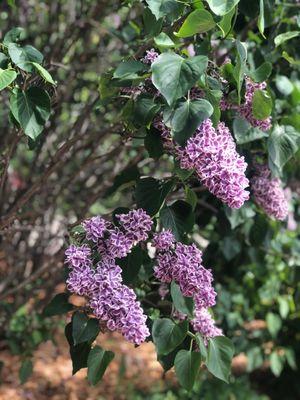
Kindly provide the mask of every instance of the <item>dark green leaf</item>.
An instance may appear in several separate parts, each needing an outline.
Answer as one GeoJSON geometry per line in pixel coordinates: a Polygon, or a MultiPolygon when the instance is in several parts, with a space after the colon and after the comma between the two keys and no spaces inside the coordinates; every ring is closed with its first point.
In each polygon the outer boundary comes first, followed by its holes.
{"type": "Polygon", "coordinates": [[[140,270],[143,260],[143,254],[141,248],[137,247],[135,247],[127,256],[127,257],[119,260],[118,263],[122,268],[122,275],[124,283],[127,284],[133,283],[136,279],[140,270]]]}
{"type": "Polygon", "coordinates": [[[173,181],[169,181],[165,182],[159,181],[153,178],[143,178],[138,181],[136,188],[135,195],[137,203],[137,206],[142,208],[147,211],[149,215],[153,216],[161,209],[167,196],[173,188],[174,184],[173,181]]]}
{"type": "Polygon", "coordinates": [[[166,99],[169,105],[173,105],[176,100],[184,96],[191,87],[195,85],[195,84],[207,67],[208,59],[204,56],[197,56],[192,58],[186,59],[174,53],[162,53],[152,65],[152,80],[154,85],[162,94],[166,99]]]}
{"type": "Polygon", "coordinates": [[[254,118],[258,119],[259,120],[263,120],[267,118],[271,115],[272,109],[272,100],[268,93],[266,91],[262,90],[257,90],[254,92],[252,106],[252,111],[254,118]]]}
{"type": "Polygon", "coordinates": [[[225,212],[226,216],[228,219],[230,223],[232,229],[234,229],[238,226],[244,223],[249,219],[253,218],[255,216],[255,212],[254,211],[250,206],[244,205],[242,208],[238,209],[234,209],[227,207],[226,206],[225,212]]]}
{"type": "Polygon", "coordinates": [[[43,315],[48,317],[56,315],[61,315],[66,313],[72,310],[73,309],[73,305],[68,302],[69,296],[67,293],[60,293],[56,295],[44,309],[43,311],[43,315]]]}
{"type": "Polygon", "coordinates": [[[24,384],[32,374],[33,370],[33,365],[31,360],[27,359],[22,362],[19,372],[19,376],[20,382],[22,384],[24,384]]]}
{"type": "Polygon", "coordinates": [[[10,69],[4,70],[0,69],[0,91],[7,87],[8,86],[16,79],[17,75],[17,74],[14,70],[10,69]]]}
{"type": "Polygon", "coordinates": [[[210,30],[215,27],[215,22],[211,14],[207,10],[203,10],[197,9],[190,13],[185,20],[179,30],[175,35],[179,37],[184,38],[195,35],[195,34],[200,33],[206,32],[210,30]]]}
{"type": "Polygon", "coordinates": [[[133,109],[134,121],[141,125],[145,126],[149,125],[154,117],[158,112],[160,108],[160,105],[155,103],[154,98],[150,97],[144,95],[140,95],[136,100],[134,104],[134,111],[133,109]]]}
{"type": "Polygon", "coordinates": [[[142,62],[134,60],[128,60],[130,61],[125,61],[121,62],[114,72],[113,77],[116,80],[123,82],[129,82],[136,79],[140,78],[140,75],[137,73],[140,73],[145,70],[146,66],[142,62]]]}
{"type": "Polygon", "coordinates": [[[180,384],[186,389],[190,391],[193,387],[199,371],[201,362],[201,354],[198,352],[194,352],[186,350],[180,350],[176,356],[174,366],[175,364],[175,372],[180,384]]]}
{"type": "Polygon", "coordinates": [[[181,200],[179,200],[170,206],[165,206],[160,212],[160,219],[162,226],[166,229],[170,229],[173,233],[177,241],[183,238],[184,234],[188,233],[192,230],[194,223],[194,214],[192,210],[192,206],[189,204],[181,200]]]}
{"type": "Polygon", "coordinates": [[[249,238],[250,242],[253,246],[257,246],[262,245],[263,242],[268,232],[268,230],[269,226],[268,221],[264,215],[257,214],[254,220],[254,223],[251,228],[249,234],[249,238]]]}
{"type": "Polygon", "coordinates": [[[100,346],[95,346],[90,352],[88,358],[87,364],[88,368],[88,380],[92,385],[96,385],[100,381],[104,374],[108,366],[114,357],[114,353],[110,351],[104,351],[100,346]]]}
{"type": "Polygon", "coordinates": [[[171,284],[171,295],[175,308],[182,313],[191,317],[193,317],[194,303],[192,298],[190,297],[186,297],[182,295],[179,285],[178,285],[173,281],[171,284]]]}
{"type": "Polygon", "coordinates": [[[148,5],[151,11],[155,16],[157,20],[165,16],[169,16],[171,19],[175,18],[179,15],[183,8],[183,5],[178,2],[179,1],[173,0],[145,0],[148,5]]]}
{"type": "Polygon", "coordinates": [[[83,368],[87,368],[87,361],[89,353],[90,353],[91,347],[90,343],[86,342],[79,344],[75,347],[74,344],[72,334],[72,323],[68,323],[65,329],[65,335],[68,341],[70,348],[70,354],[72,362],[73,369],[72,372],[73,376],[78,371],[83,368]]]}
{"type": "Polygon", "coordinates": [[[238,4],[240,0],[206,0],[211,10],[217,15],[223,16],[223,15],[227,14],[238,4]]]}
{"type": "Polygon", "coordinates": [[[199,126],[203,121],[211,116],[213,112],[213,108],[211,104],[207,101],[203,99],[192,101],[188,100],[182,103],[181,102],[172,115],[171,120],[171,125],[173,132],[174,139],[182,146],[186,144],[186,142],[199,126]]]}
{"type": "Polygon", "coordinates": [[[156,18],[149,8],[146,7],[143,14],[143,20],[145,32],[146,35],[152,37],[158,35],[161,31],[163,23],[163,17],[158,20],[156,20],[156,18]]]}
{"type": "Polygon", "coordinates": [[[186,336],[188,328],[188,323],[187,321],[177,324],[171,320],[166,318],[156,319],[153,324],[152,329],[152,333],[153,341],[156,347],[158,354],[165,355],[169,353],[183,341],[186,336]]]}
{"type": "Polygon", "coordinates": [[[136,165],[135,165],[125,169],[116,176],[113,184],[111,188],[109,188],[105,194],[105,197],[109,196],[122,186],[124,185],[128,186],[133,183],[139,179],[140,175],[139,171],[136,165]]]}
{"type": "Polygon", "coordinates": [[[25,134],[34,140],[39,136],[43,129],[46,122],[50,115],[50,99],[48,93],[37,87],[32,87],[25,91],[19,89],[11,95],[10,102],[10,108],[13,115],[19,123],[24,131],[25,134]]]}
{"type": "Polygon", "coordinates": [[[160,133],[154,129],[150,129],[147,133],[147,135],[144,142],[145,143],[145,147],[147,150],[149,154],[149,156],[155,159],[159,159],[163,154],[164,153],[164,149],[162,139],[160,133]]]}
{"type": "Polygon", "coordinates": [[[231,341],[227,338],[223,336],[217,336],[209,339],[208,350],[208,354],[206,364],[208,369],[213,375],[222,380],[228,383],[228,380],[231,368],[231,364],[232,358],[234,354],[234,348],[231,341]]]}
{"type": "Polygon", "coordinates": [[[9,63],[9,59],[4,53],[0,52],[0,68],[3,69],[7,69],[9,63]]]}
{"type": "Polygon", "coordinates": [[[97,319],[93,318],[94,319],[89,319],[84,313],[80,312],[73,313],[72,324],[72,333],[73,341],[75,346],[81,343],[86,342],[93,342],[98,335],[100,331],[99,322],[97,319]]]}

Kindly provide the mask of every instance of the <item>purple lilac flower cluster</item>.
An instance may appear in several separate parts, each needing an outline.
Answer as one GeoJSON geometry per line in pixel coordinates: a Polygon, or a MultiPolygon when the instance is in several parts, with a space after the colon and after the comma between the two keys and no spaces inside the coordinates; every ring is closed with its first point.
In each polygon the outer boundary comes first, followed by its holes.
{"type": "MultiPolygon", "coordinates": [[[[183,295],[187,297],[193,297],[195,305],[195,315],[192,324],[195,330],[201,333],[207,339],[218,335],[222,335],[222,331],[215,327],[213,319],[208,318],[210,315],[207,309],[215,305],[216,301],[216,293],[212,285],[213,279],[212,272],[202,266],[202,252],[194,245],[186,245],[179,242],[175,242],[175,238],[170,231],[163,231],[154,236],[153,243],[157,250],[156,261],[156,265],[154,268],[154,273],[155,277],[165,284],[174,281],[178,284],[183,295]]],[[[178,318],[177,313],[174,317],[178,318]]],[[[182,319],[182,314],[179,319],[182,319]]]]}
{"type": "Polygon", "coordinates": [[[153,48],[151,49],[146,51],[144,58],[142,58],[142,61],[146,64],[151,64],[158,58],[159,54],[153,48]]]}
{"type": "Polygon", "coordinates": [[[253,127],[257,127],[263,131],[268,131],[271,127],[271,117],[261,120],[256,119],[253,115],[252,107],[253,103],[253,98],[255,91],[260,90],[264,90],[267,86],[266,82],[256,83],[252,81],[248,76],[245,79],[246,84],[245,99],[244,103],[240,105],[233,104],[227,101],[227,99],[223,97],[220,102],[220,107],[222,111],[226,110],[233,109],[235,110],[250,123],[253,127]]]}
{"type": "Polygon", "coordinates": [[[251,186],[254,196],[256,203],[263,208],[268,215],[273,217],[279,220],[285,220],[288,215],[288,203],[283,189],[281,185],[281,180],[277,177],[272,177],[269,169],[267,165],[256,165],[256,171],[254,175],[251,180],[251,186]]]}
{"type": "Polygon", "coordinates": [[[125,257],[136,244],[147,239],[152,226],[152,221],[149,215],[142,209],[138,209],[125,214],[115,215],[121,224],[118,228],[99,216],[95,217],[83,222],[87,240],[91,242],[89,246],[85,244],[80,246],[71,245],[65,252],[66,262],[70,269],[67,285],[68,290],[76,294],[87,297],[89,304],[95,316],[101,321],[105,321],[108,329],[120,331],[126,339],[136,344],[141,344],[150,333],[146,325],[146,318],[133,290],[122,283],[121,268],[116,264],[115,259],[125,257]],[[93,269],[92,252],[95,248],[102,260],[93,269]]]}
{"type": "Polygon", "coordinates": [[[202,183],[207,187],[209,191],[225,203],[232,208],[240,208],[249,197],[249,192],[244,189],[249,186],[249,182],[245,175],[247,165],[243,157],[237,153],[235,143],[229,130],[224,123],[220,122],[215,130],[211,120],[207,118],[196,131],[195,135],[189,139],[185,148],[179,151],[179,158],[181,167],[185,169],[194,169],[202,183]]]}

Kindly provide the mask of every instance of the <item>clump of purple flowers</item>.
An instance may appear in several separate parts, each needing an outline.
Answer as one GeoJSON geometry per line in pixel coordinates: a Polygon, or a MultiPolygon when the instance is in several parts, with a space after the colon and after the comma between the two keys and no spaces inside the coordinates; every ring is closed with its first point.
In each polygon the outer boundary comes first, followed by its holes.
{"type": "Polygon", "coordinates": [[[273,217],[279,220],[285,220],[288,215],[288,203],[283,189],[281,184],[281,180],[277,177],[272,177],[271,172],[267,166],[268,165],[256,165],[256,170],[255,174],[251,180],[251,186],[256,203],[263,208],[268,215],[273,217]]]}
{"type": "Polygon", "coordinates": [[[99,215],[83,222],[86,239],[91,243],[78,246],[72,245],[65,251],[66,261],[70,269],[67,285],[68,290],[79,295],[86,297],[93,313],[100,321],[105,321],[108,329],[120,331],[127,340],[135,344],[141,344],[150,334],[146,324],[146,318],[133,290],[122,283],[121,268],[116,264],[115,259],[125,257],[136,244],[147,239],[152,226],[152,220],[144,210],[140,209],[131,211],[127,214],[120,214],[116,216],[120,222],[120,227],[115,227],[99,215]],[[93,269],[92,254],[96,251],[102,260],[93,269]]]}
{"type": "Polygon", "coordinates": [[[207,187],[210,192],[232,208],[240,208],[249,197],[249,192],[244,189],[249,186],[249,182],[245,175],[247,165],[243,157],[237,153],[235,143],[229,130],[224,123],[220,122],[215,130],[211,120],[207,118],[196,131],[195,135],[189,139],[185,148],[179,151],[179,158],[181,167],[185,169],[194,169],[202,183],[207,187]]]}
{"type": "MultiPolygon", "coordinates": [[[[166,290],[165,284],[174,281],[178,284],[183,295],[194,299],[195,309],[195,314],[192,323],[195,330],[203,335],[205,340],[211,337],[222,335],[222,330],[214,326],[214,322],[207,309],[215,305],[216,301],[216,293],[212,285],[213,279],[211,271],[203,267],[202,262],[202,252],[194,245],[186,245],[182,243],[168,240],[168,245],[156,247],[157,252],[156,259],[156,265],[154,268],[154,276],[164,284],[164,290],[166,290]]],[[[156,246],[157,243],[161,244],[161,235],[166,234],[163,232],[154,236],[153,244],[156,246]]],[[[177,319],[179,314],[181,319],[186,317],[180,313],[174,315],[177,319]]]]}
{"type": "Polygon", "coordinates": [[[154,234],[153,239],[153,244],[158,251],[164,250],[168,250],[174,243],[175,242],[175,238],[173,234],[170,230],[163,230],[162,232],[154,234]]]}
{"type": "Polygon", "coordinates": [[[256,119],[253,115],[253,98],[255,91],[260,90],[264,90],[267,86],[266,82],[256,83],[252,81],[248,76],[245,80],[246,87],[245,96],[245,100],[243,104],[239,105],[233,104],[227,101],[227,99],[223,97],[220,102],[220,108],[223,110],[227,110],[231,109],[235,110],[250,123],[253,127],[257,127],[263,131],[268,131],[271,127],[271,117],[261,120],[256,119]]]}
{"type": "Polygon", "coordinates": [[[151,64],[158,58],[159,54],[153,48],[151,49],[146,51],[144,58],[142,58],[142,61],[146,64],[151,64]]]}

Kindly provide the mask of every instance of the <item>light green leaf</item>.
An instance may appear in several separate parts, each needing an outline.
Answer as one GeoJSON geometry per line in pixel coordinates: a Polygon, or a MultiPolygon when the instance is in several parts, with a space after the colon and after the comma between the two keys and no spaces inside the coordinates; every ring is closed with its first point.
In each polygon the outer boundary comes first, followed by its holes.
{"type": "Polygon", "coordinates": [[[217,15],[223,16],[223,15],[227,14],[238,4],[240,0],[206,0],[211,10],[217,15]]]}
{"type": "Polygon", "coordinates": [[[36,63],[41,64],[43,60],[43,56],[37,49],[30,45],[26,45],[22,47],[15,43],[10,43],[8,46],[8,52],[11,59],[13,63],[17,65],[21,69],[27,72],[33,72],[35,67],[32,65],[32,61],[36,63]]]}
{"type": "Polygon", "coordinates": [[[284,43],[285,42],[300,35],[300,31],[289,31],[291,32],[286,32],[278,35],[275,37],[274,42],[276,46],[277,47],[284,43]]]}
{"type": "Polygon", "coordinates": [[[271,74],[272,70],[272,64],[269,62],[265,62],[262,64],[256,69],[252,72],[250,74],[251,78],[256,82],[262,82],[266,80],[271,74]]]}
{"type": "Polygon", "coordinates": [[[255,90],[253,97],[252,108],[252,112],[254,117],[258,120],[264,120],[270,116],[272,111],[272,106],[273,106],[271,97],[270,96],[266,91],[262,90],[255,90]]]}
{"type": "Polygon", "coordinates": [[[264,38],[266,38],[264,34],[265,25],[264,10],[264,0],[260,0],[260,10],[258,18],[258,27],[261,34],[264,38]]]}
{"type": "Polygon", "coordinates": [[[158,21],[162,17],[166,16],[170,17],[172,19],[177,17],[183,9],[184,5],[179,2],[175,0],[146,0],[146,2],[151,11],[155,16],[158,21]]]}
{"type": "Polygon", "coordinates": [[[270,333],[273,338],[277,338],[276,337],[282,325],[282,321],[279,315],[275,314],[271,312],[268,312],[266,318],[267,326],[270,333]]]}
{"type": "Polygon", "coordinates": [[[56,85],[50,73],[43,67],[39,64],[35,62],[32,62],[32,63],[38,72],[45,80],[46,81],[51,84],[56,85]]]}
{"type": "Polygon", "coordinates": [[[237,83],[238,99],[239,104],[240,104],[241,96],[241,92],[242,84],[244,79],[244,75],[246,70],[247,52],[247,49],[246,44],[238,40],[236,41],[237,55],[236,60],[236,64],[233,71],[233,75],[236,82],[237,83]]]}
{"type": "Polygon", "coordinates": [[[224,15],[219,23],[217,24],[219,28],[220,28],[222,33],[222,37],[224,38],[228,35],[231,30],[232,26],[231,27],[233,17],[236,11],[234,6],[230,12],[224,15]]]}
{"type": "Polygon", "coordinates": [[[16,27],[14,28],[13,28],[5,34],[3,41],[4,45],[8,45],[9,43],[21,41],[25,39],[26,37],[26,33],[24,29],[20,27],[16,27]]]}
{"type": "Polygon", "coordinates": [[[16,78],[17,77],[17,73],[12,69],[5,69],[7,70],[0,69],[0,91],[2,90],[11,84],[16,78]]]}
{"type": "Polygon", "coordinates": [[[184,38],[195,35],[195,34],[200,33],[206,32],[212,29],[216,25],[211,14],[207,11],[198,9],[188,15],[179,30],[175,35],[179,37],[184,38]]]}
{"type": "Polygon", "coordinates": [[[293,84],[288,77],[287,77],[283,75],[277,75],[276,78],[275,82],[276,86],[280,93],[281,93],[286,96],[288,96],[293,92],[294,88],[293,84]]]}
{"type": "Polygon", "coordinates": [[[186,350],[180,350],[177,354],[174,362],[175,368],[175,372],[179,382],[185,389],[190,391],[193,387],[199,371],[201,362],[201,354],[198,352],[194,352],[186,350]]]}
{"type": "Polygon", "coordinates": [[[160,48],[171,48],[175,46],[175,44],[173,41],[166,33],[162,32],[159,35],[154,38],[154,41],[156,45],[160,48]]]}
{"type": "Polygon", "coordinates": [[[208,369],[213,375],[222,380],[228,383],[228,380],[231,368],[231,364],[232,358],[234,354],[234,348],[232,342],[227,338],[223,336],[218,336],[213,338],[209,339],[207,360],[206,365],[208,369]]]}
{"type": "Polygon", "coordinates": [[[92,385],[96,385],[100,381],[104,374],[108,366],[114,357],[114,353],[110,351],[104,351],[100,346],[95,346],[90,352],[88,356],[87,364],[88,370],[88,380],[92,385]]]}
{"type": "Polygon", "coordinates": [[[283,369],[283,361],[279,354],[275,351],[273,351],[270,356],[270,366],[271,370],[276,377],[280,376],[281,373],[283,369]]]}
{"type": "Polygon", "coordinates": [[[152,65],[152,80],[154,85],[162,94],[166,99],[169,105],[173,105],[176,100],[184,96],[191,87],[195,85],[195,84],[207,67],[208,59],[204,56],[197,56],[192,58],[186,59],[174,53],[162,53],[152,65]]]}
{"type": "Polygon", "coordinates": [[[233,122],[233,130],[235,138],[238,144],[243,144],[247,143],[264,138],[269,136],[268,133],[267,133],[263,131],[258,128],[253,128],[249,122],[243,118],[239,117],[236,117],[233,122]]]}

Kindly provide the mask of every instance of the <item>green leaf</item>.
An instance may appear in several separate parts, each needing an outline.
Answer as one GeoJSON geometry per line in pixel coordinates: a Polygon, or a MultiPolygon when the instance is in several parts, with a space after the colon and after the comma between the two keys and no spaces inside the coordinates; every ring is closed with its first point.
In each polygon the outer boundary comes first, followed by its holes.
{"type": "Polygon", "coordinates": [[[37,71],[45,81],[51,84],[56,85],[50,73],[43,67],[39,64],[35,62],[30,63],[35,67],[37,71]]]}
{"type": "Polygon", "coordinates": [[[136,100],[134,104],[134,108],[133,113],[134,117],[134,121],[141,125],[146,126],[148,126],[151,122],[154,117],[158,112],[160,108],[160,105],[155,103],[154,99],[151,97],[144,95],[140,95],[136,100]]]}
{"type": "Polygon", "coordinates": [[[14,43],[10,43],[8,46],[8,52],[11,59],[13,63],[17,65],[21,69],[27,72],[33,72],[35,67],[32,63],[41,64],[43,60],[43,56],[37,49],[30,45],[26,45],[22,47],[14,43]]]}
{"type": "Polygon", "coordinates": [[[70,354],[72,362],[72,368],[73,366],[72,373],[73,375],[81,369],[87,367],[87,364],[88,356],[90,352],[91,348],[91,344],[87,342],[82,343],[75,346],[74,345],[72,333],[72,323],[70,323],[66,325],[65,330],[65,335],[68,341],[70,348],[70,354]]]}
{"type": "Polygon", "coordinates": [[[177,354],[174,362],[175,368],[175,372],[179,382],[186,390],[190,391],[193,387],[199,371],[201,362],[201,354],[198,352],[194,352],[186,350],[180,350],[177,354]]]}
{"type": "Polygon", "coordinates": [[[260,32],[263,37],[266,38],[264,34],[265,25],[264,8],[264,0],[260,0],[260,10],[258,18],[258,20],[257,24],[260,32]]]}
{"type": "Polygon", "coordinates": [[[271,370],[276,377],[280,376],[281,373],[283,369],[283,361],[279,354],[278,355],[277,351],[273,351],[270,356],[270,366],[271,370]]]}
{"type": "Polygon", "coordinates": [[[151,178],[144,178],[139,180],[136,187],[135,195],[137,203],[137,206],[143,208],[148,214],[152,216],[156,214],[160,210],[164,203],[167,196],[174,187],[173,181],[162,182],[150,177],[151,178]]]}
{"type": "Polygon", "coordinates": [[[154,38],[154,41],[156,45],[160,48],[164,49],[165,48],[171,48],[175,46],[175,44],[167,34],[163,32],[162,31],[159,35],[154,38]]]}
{"type": "Polygon", "coordinates": [[[211,10],[217,15],[223,16],[223,15],[227,14],[238,4],[240,0],[206,0],[211,10]]]}
{"type": "Polygon", "coordinates": [[[183,8],[183,5],[178,2],[179,1],[173,0],[145,0],[148,5],[151,11],[155,16],[157,20],[165,16],[170,16],[172,19],[179,15],[183,8]]]}
{"type": "Polygon", "coordinates": [[[247,52],[247,48],[245,43],[241,42],[238,40],[236,40],[237,55],[236,60],[236,64],[233,71],[233,75],[236,82],[237,83],[238,99],[239,104],[240,104],[241,96],[241,92],[242,84],[244,80],[244,75],[246,70],[247,52]]]}
{"type": "Polygon", "coordinates": [[[269,167],[275,167],[279,173],[283,167],[297,151],[299,147],[300,143],[300,136],[298,132],[291,126],[283,126],[275,125],[275,126],[268,140],[269,167]]]}
{"type": "Polygon", "coordinates": [[[171,320],[166,318],[156,319],[153,324],[152,329],[152,333],[153,341],[157,349],[157,353],[161,355],[165,355],[169,353],[179,345],[183,341],[186,336],[188,328],[188,323],[187,321],[177,324],[171,320]]]}
{"type": "Polygon", "coordinates": [[[194,190],[190,189],[188,186],[185,186],[185,191],[186,199],[187,203],[191,205],[192,206],[192,210],[194,211],[198,202],[198,198],[197,195],[194,190]]]}
{"type": "Polygon", "coordinates": [[[282,325],[282,321],[279,315],[275,314],[271,312],[268,312],[266,318],[267,326],[270,333],[273,338],[276,338],[278,333],[281,328],[282,325]]]}
{"type": "Polygon", "coordinates": [[[248,361],[247,366],[247,372],[251,372],[256,369],[262,366],[263,362],[264,362],[262,350],[260,347],[254,347],[249,350],[246,353],[248,361]]]}
{"type": "Polygon", "coordinates": [[[123,187],[124,186],[128,187],[128,186],[132,185],[139,179],[140,175],[139,171],[136,165],[133,165],[123,170],[115,177],[113,185],[107,190],[104,197],[110,196],[111,195],[116,192],[116,190],[123,187]]]}
{"type": "Polygon", "coordinates": [[[72,333],[73,341],[75,346],[81,343],[86,342],[93,342],[96,338],[100,331],[99,321],[95,318],[89,319],[84,313],[80,312],[73,313],[72,324],[72,333]]]}
{"type": "Polygon", "coordinates": [[[66,313],[72,310],[73,309],[73,305],[68,302],[69,296],[69,294],[65,293],[60,293],[56,295],[44,309],[43,311],[43,315],[48,317],[56,315],[61,315],[66,313]]]}
{"type": "Polygon", "coordinates": [[[0,69],[0,91],[2,90],[8,86],[16,79],[17,75],[17,74],[14,70],[10,69],[5,69],[7,70],[0,69]]]}
{"type": "Polygon", "coordinates": [[[119,260],[118,263],[122,268],[122,274],[123,280],[125,284],[132,284],[136,279],[142,265],[143,259],[143,255],[142,251],[140,247],[136,247],[132,249],[132,251],[124,258],[119,260]]]}
{"type": "Polygon", "coordinates": [[[274,42],[276,47],[280,46],[280,45],[289,40],[299,36],[300,35],[300,31],[289,31],[291,32],[286,32],[278,35],[275,37],[274,42]]]}
{"type": "Polygon", "coordinates": [[[23,384],[25,383],[32,374],[33,370],[33,365],[31,360],[27,359],[23,361],[19,370],[19,375],[20,383],[23,384]]]}
{"type": "Polygon", "coordinates": [[[244,205],[242,208],[238,209],[234,209],[227,207],[225,209],[225,213],[230,223],[231,227],[231,229],[235,229],[238,226],[244,223],[249,219],[254,218],[255,214],[254,210],[247,205],[244,205]]]}
{"type": "Polygon", "coordinates": [[[161,136],[159,132],[152,128],[148,131],[144,142],[146,150],[148,151],[150,157],[155,158],[153,159],[158,159],[163,155],[164,151],[163,143],[162,140],[161,136]]]}
{"type": "Polygon", "coordinates": [[[127,60],[129,61],[124,61],[120,63],[114,72],[113,77],[114,79],[125,83],[134,80],[141,78],[139,74],[137,73],[140,73],[144,71],[146,67],[142,62],[134,60],[127,60]]]}
{"type": "Polygon", "coordinates": [[[228,380],[231,368],[231,364],[232,358],[234,354],[234,348],[232,342],[227,338],[223,336],[219,336],[209,339],[207,360],[206,365],[209,371],[216,377],[228,383],[228,380]]]}
{"type": "Polygon", "coordinates": [[[255,90],[253,97],[252,108],[253,117],[259,120],[263,120],[267,118],[271,115],[272,109],[272,100],[270,96],[266,91],[262,90],[255,90]]]}
{"type": "Polygon", "coordinates": [[[170,206],[166,206],[160,210],[160,219],[162,226],[166,229],[170,229],[173,233],[177,241],[183,238],[184,234],[189,233],[192,229],[194,224],[195,218],[191,205],[181,200],[179,200],[170,206]]]}
{"type": "Polygon", "coordinates": [[[278,296],[277,300],[279,305],[279,311],[281,318],[285,319],[288,316],[289,312],[289,301],[288,297],[284,296],[278,296]]]}
{"type": "Polygon", "coordinates": [[[50,114],[50,99],[47,92],[37,87],[30,87],[26,92],[19,89],[10,96],[10,109],[14,117],[19,123],[25,134],[34,140],[39,136],[43,129],[46,122],[49,118],[50,114]]]}
{"type": "Polygon", "coordinates": [[[297,370],[297,366],[296,362],[295,351],[291,348],[286,348],[285,351],[285,356],[288,364],[293,370],[297,370]]]}
{"type": "Polygon", "coordinates": [[[0,68],[3,69],[7,69],[9,63],[9,59],[4,53],[0,52],[0,68]]]}
{"type": "Polygon", "coordinates": [[[192,36],[196,34],[206,32],[212,29],[216,25],[211,14],[207,11],[198,9],[189,14],[185,20],[177,33],[174,34],[178,37],[183,38],[192,36]]]}
{"type": "Polygon", "coordinates": [[[88,372],[88,380],[92,385],[96,385],[100,381],[104,374],[108,366],[114,357],[114,353],[110,351],[104,351],[100,346],[96,346],[90,351],[87,362],[88,372]]]}
{"type": "Polygon", "coordinates": [[[171,287],[171,295],[175,308],[182,313],[191,317],[193,317],[194,303],[192,298],[190,297],[186,297],[182,295],[179,285],[178,285],[173,281],[172,280],[171,287]]]}
{"type": "Polygon", "coordinates": [[[221,29],[222,36],[224,39],[228,35],[232,28],[232,22],[233,16],[234,16],[236,11],[234,6],[230,12],[224,15],[219,23],[217,24],[220,29],[221,29]]]}
{"type": "Polygon", "coordinates": [[[233,129],[234,135],[236,140],[239,145],[247,143],[264,138],[270,136],[265,132],[263,131],[258,128],[253,128],[249,122],[243,118],[239,117],[236,117],[233,122],[233,129]]]}
{"type": "Polygon", "coordinates": [[[146,36],[151,36],[149,37],[157,36],[161,31],[163,23],[163,18],[158,19],[160,20],[156,20],[156,18],[147,6],[144,10],[143,16],[143,20],[144,28],[146,36]]]}
{"type": "Polygon", "coordinates": [[[189,138],[192,136],[196,129],[203,121],[211,116],[214,110],[211,104],[207,100],[201,99],[192,101],[188,100],[179,104],[179,105],[174,111],[171,117],[171,126],[173,133],[174,139],[182,146],[184,146],[189,138]]]}
{"type": "Polygon", "coordinates": [[[260,246],[263,242],[265,238],[268,233],[269,224],[267,219],[265,215],[257,214],[254,219],[254,223],[251,228],[249,234],[249,240],[252,246],[260,246]]]}
{"type": "Polygon", "coordinates": [[[3,40],[3,44],[7,46],[9,43],[21,41],[25,39],[26,37],[26,33],[24,29],[20,27],[15,27],[6,33],[3,40]]]}
{"type": "Polygon", "coordinates": [[[271,74],[272,70],[272,64],[269,62],[264,62],[264,63],[260,65],[257,69],[250,73],[251,78],[256,82],[262,82],[266,80],[271,74]]]}
{"type": "Polygon", "coordinates": [[[184,96],[191,87],[195,85],[195,84],[207,67],[208,59],[204,56],[197,56],[192,58],[186,59],[174,53],[162,53],[152,65],[152,80],[155,87],[160,91],[167,101],[169,105],[173,105],[176,100],[184,96]]]}

